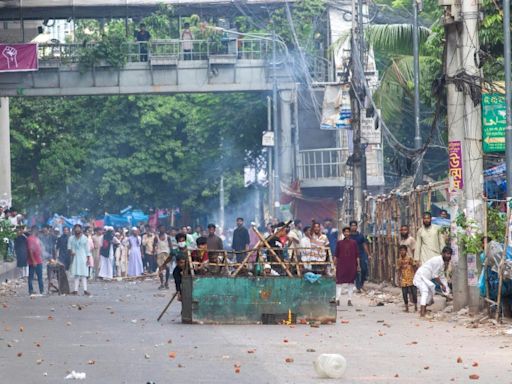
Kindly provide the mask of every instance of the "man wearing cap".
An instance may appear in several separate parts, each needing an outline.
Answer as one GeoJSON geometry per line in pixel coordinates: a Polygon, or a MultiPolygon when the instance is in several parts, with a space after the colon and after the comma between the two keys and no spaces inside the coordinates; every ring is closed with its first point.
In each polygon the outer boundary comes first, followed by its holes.
{"type": "Polygon", "coordinates": [[[264,276],[268,277],[275,276],[280,276],[278,272],[272,269],[271,265],[269,264],[264,264],[264,267],[263,272],[264,276]]]}

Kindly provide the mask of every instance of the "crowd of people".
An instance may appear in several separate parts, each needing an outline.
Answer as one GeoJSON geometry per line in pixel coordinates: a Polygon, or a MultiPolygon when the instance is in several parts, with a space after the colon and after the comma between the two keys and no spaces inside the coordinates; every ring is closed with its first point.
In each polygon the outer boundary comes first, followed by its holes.
{"type": "MultiPolygon", "coordinates": [[[[351,307],[354,290],[361,292],[368,277],[370,254],[369,239],[359,231],[357,222],[353,221],[339,234],[331,219],[326,219],[321,223],[315,220],[305,227],[299,219],[289,223],[277,222],[268,223],[261,231],[274,252],[264,251],[258,254],[254,250],[261,239],[255,231],[249,231],[242,217],[237,218],[234,230],[224,232],[212,223],[207,228],[186,226],[179,228],[171,227],[161,224],[156,229],[144,223],[132,228],[116,228],[109,226],[98,228],[87,227],[77,224],[71,229],[64,226],[61,231],[48,225],[25,227],[23,216],[14,209],[0,211],[0,219],[8,220],[17,231],[12,246],[21,277],[27,277],[29,294],[34,294],[33,279],[37,277],[40,295],[44,292],[43,279],[43,264],[59,263],[74,279],[74,288],[70,294],[77,294],[81,284],[85,295],[90,295],[86,285],[89,279],[99,279],[110,280],[116,278],[133,277],[156,273],[159,278],[159,289],[168,289],[171,276],[175,280],[177,292],[181,292],[181,275],[188,263],[196,274],[217,274],[230,265],[242,265],[247,275],[281,276],[285,274],[276,259],[287,261],[294,257],[303,272],[331,275],[330,261],[336,266],[336,300],[338,305],[344,286],[348,292],[348,303],[351,307]],[[265,263],[260,271],[255,268],[256,261],[265,263]]],[[[450,260],[452,251],[440,228],[432,223],[432,215],[427,211],[415,238],[410,234],[408,225],[400,226],[400,240],[396,268],[406,310],[411,302],[417,311],[417,290],[420,290],[420,315],[425,316],[427,306],[432,304],[436,288],[449,294],[450,260]]]]}

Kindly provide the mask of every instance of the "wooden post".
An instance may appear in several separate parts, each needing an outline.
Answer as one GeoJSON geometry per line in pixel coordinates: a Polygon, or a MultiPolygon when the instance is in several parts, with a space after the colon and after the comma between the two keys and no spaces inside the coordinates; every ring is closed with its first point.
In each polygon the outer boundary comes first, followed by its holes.
{"type": "Polygon", "coordinates": [[[431,211],[431,205],[432,195],[432,191],[431,186],[428,187],[427,198],[427,202],[426,209],[427,211],[431,211]]]}
{"type": "Polygon", "coordinates": [[[189,268],[191,276],[195,276],[194,266],[192,260],[190,250],[187,249],[187,259],[189,264],[189,268]]]}
{"type": "Polygon", "coordinates": [[[229,269],[228,254],[226,250],[223,251],[224,255],[224,258],[223,263],[224,263],[227,275],[229,276],[231,275],[229,269]]]}

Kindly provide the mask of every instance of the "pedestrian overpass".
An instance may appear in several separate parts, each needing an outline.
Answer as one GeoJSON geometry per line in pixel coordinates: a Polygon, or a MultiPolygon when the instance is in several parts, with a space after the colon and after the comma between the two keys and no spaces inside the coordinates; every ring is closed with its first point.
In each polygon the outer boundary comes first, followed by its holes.
{"type": "Polygon", "coordinates": [[[275,44],[280,48],[276,55],[276,63],[272,62],[272,42],[264,39],[235,39],[220,47],[206,40],[186,41],[194,47],[191,52],[184,53],[182,40],[155,40],[148,43],[148,52],[145,54],[141,43],[125,43],[122,48],[126,62],[118,65],[107,60],[96,60],[91,64],[87,56],[94,44],[42,44],[38,46],[39,70],[32,72],[0,73],[0,97],[15,96],[70,96],[93,95],[148,94],[173,94],[178,93],[272,91],[274,79],[279,90],[291,90],[295,87],[294,75],[291,71],[290,58],[283,45],[275,44]]]}

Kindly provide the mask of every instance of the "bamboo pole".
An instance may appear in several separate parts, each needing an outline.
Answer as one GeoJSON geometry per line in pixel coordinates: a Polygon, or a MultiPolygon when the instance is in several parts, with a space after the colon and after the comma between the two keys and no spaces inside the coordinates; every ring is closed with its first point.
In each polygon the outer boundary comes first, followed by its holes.
{"type": "Polygon", "coordinates": [[[293,276],[288,267],[277,254],[270,246],[266,239],[263,236],[257,229],[253,227],[253,229],[260,241],[262,241],[265,246],[273,256],[277,259],[280,264],[285,270],[285,271],[289,277],[293,277],[293,276]]]}
{"type": "Polygon", "coordinates": [[[189,268],[190,274],[191,276],[195,276],[194,266],[192,260],[190,251],[187,248],[187,259],[189,264],[189,268]]]}

